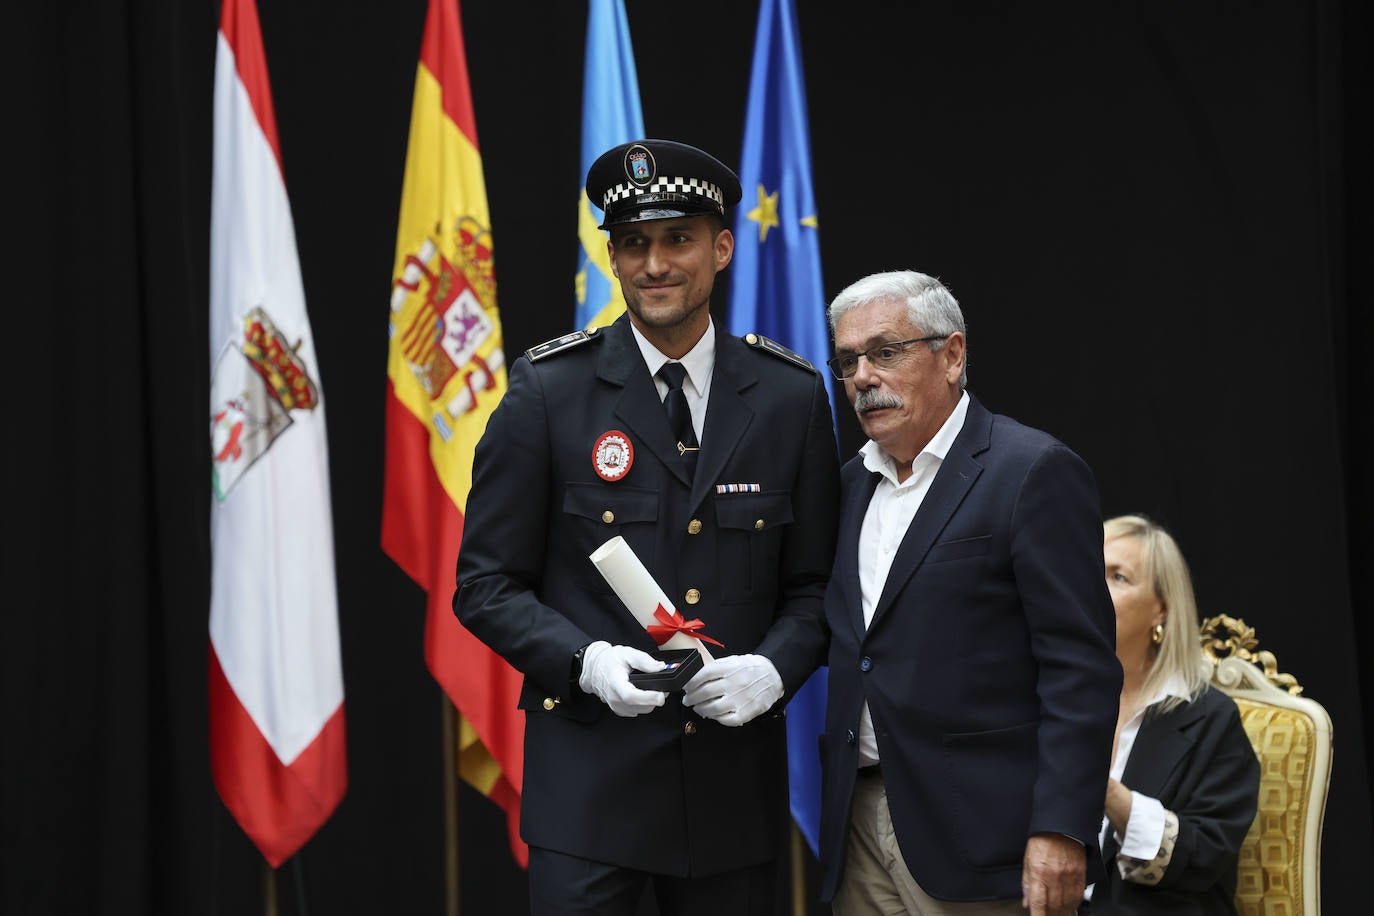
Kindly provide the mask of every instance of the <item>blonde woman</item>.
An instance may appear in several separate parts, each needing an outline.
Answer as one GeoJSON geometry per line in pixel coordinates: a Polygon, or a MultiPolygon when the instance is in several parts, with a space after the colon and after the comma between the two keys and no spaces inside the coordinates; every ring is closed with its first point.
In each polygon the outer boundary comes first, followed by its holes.
{"type": "Polygon", "coordinates": [[[1208,687],[1206,665],[1200,649],[1198,615],[1188,568],[1174,539],[1162,527],[1141,515],[1110,518],[1104,525],[1105,572],[1117,619],[1116,649],[1123,671],[1123,685],[1101,837],[1107,877],[1090,891],[1091,913],[1234,914],[1238,850],[1256,812],[1259,766],[1232,699],[1208,687]]]}

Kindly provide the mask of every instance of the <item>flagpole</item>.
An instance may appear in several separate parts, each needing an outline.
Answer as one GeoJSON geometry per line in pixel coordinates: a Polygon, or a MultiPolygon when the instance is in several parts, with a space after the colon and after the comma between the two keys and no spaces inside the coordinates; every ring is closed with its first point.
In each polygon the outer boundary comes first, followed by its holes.
{"type": "Polygon", "coordinates": [[[309,912],[306,897],[303,858],[303,850],[292,857],[291,862],[296,905],[296,916],[309,916],[309,912]]]}
{"type": "Polygon", "coordinates": [[[459,798],[457,749],[459,737],[458,711],[445,692],[440,690],[443,754],[443,785],[444,791],[446,916],[460,916],[459,822],[458,811],[459,798]]]}
{"type": "Polygon", "coordinates": [[[265,860],[263,864],[264,874],[264,910],[265,916],[278,916],[278,900],[276,870],[265,860]]]}
{"type": "Polygon", "coordinates": [[[799,827],[794,820],[791,825],[791,882],[792,910],[793,916],[806,916],[807,912],[804,872],[803,838],[799,827]]]}

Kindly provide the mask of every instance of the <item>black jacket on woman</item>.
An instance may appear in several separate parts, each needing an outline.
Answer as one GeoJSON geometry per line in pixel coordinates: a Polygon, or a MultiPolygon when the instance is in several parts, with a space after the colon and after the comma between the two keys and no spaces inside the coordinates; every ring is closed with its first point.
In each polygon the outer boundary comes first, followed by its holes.
{"type": "Polygon", "coordinates": [[[1235,914],[1238,851],[1256,813],[1260,773],[1258,759],[1246,734],[1235,702],[1221,691],[1208,688],[1192,703],[1185,703],[1162,715],[1152,707],[1145,716],[1120,781],[1130,790],[1155,798],[1179,819],[1179,834],[1171,859],[1157,885],[1123,881],[1116,859],[1120,846],[1112,829],[1102,847],[1108,877],[1093,889],[1091,914],[1235,914]]]}

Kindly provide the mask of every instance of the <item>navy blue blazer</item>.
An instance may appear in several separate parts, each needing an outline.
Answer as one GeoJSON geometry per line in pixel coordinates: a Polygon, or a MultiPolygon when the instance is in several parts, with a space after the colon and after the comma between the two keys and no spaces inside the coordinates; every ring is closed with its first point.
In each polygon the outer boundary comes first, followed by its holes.
{"type": "Polygon", "coordinates": [[[529,845],[659,874],[706,875],[764,862],[783,848],[788,824],[784,704],[825,658],[823,594],[833,558],[838,496],[838,456],[828,398],[818,371],[716,329],[715,363],[696,470],[690,478],[626,316],[586,340],[534,361],[523,355],[512,363],[509,385],[476,450],[459,561],[454,609],[462,624],[525,675],[519,706],[525,713],[521,833],[529,845]],[[595,639],[654,651],[655,644],[590,563],[589,554],[615,535],[622,535],[684,617],[702,619],[705,633],[725,644],[714,655],[758,653],[773,661],[787,692],[772,710],[740,728],[702,720],[673,693],[662,707],[639,717],[619,717],[571,681],[573,653],[595,639]],[[624,434],[635,455],[628,471],[614,481],[601,478],[592,462],[598,439],[611,430],[624,434]],[[717,492],[716,484],[752,484],[758,490],[717,492]]]}
{"type": "Polygon", "coordinates": [[[822,738],[823,784],[821,839],[824,899],[831,899],[841,883],[857,761],[857,734],[863,701],[870,705],[896,839],[911,873],[926,893],[947,900],[1020,899],[1023,851],[1031,833],[1062,833],[1085,843],[1089,883],[1103,873],[1098,841],[1122,676],[1115,654],[1115,615],[1104,577],[1102,521],[1094,476],[1081,458],[1053,437],[991,412],[972,398],[965,421],[897,552],[870,626],[863,625],[857,566],[859,532],[878,479],[857,456],[843,467],[839,548],[824,604],[831,632],[827,724],[822,738]]]}
{"type": "Polygon", "coordinates": [[[1233,700],[1220,691],[1208,689],[1195,702],[1183,704],[1162,715],[1147,715],[1134,743],[1121,780],[1125,787],[1157,799],[1179,817],[1180,833],[1169,864],[1158,886],[1123,882],[1114,860],[1120,848],[1111,830],[1103,850],[1107,876],[1093,889],[1092,914],[1236,914],[1235,898],[1239,849],[1256,813],[1261,768],[1233,700]]]}

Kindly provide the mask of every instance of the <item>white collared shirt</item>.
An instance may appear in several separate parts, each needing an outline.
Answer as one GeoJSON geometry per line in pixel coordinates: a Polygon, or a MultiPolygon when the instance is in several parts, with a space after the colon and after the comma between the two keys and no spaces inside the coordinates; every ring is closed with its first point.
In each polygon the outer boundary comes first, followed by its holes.
{"type": "MultiPolygon", "coordinates": [[[[708,318],[707,329],[695,346],[679,360],[686,372],[683,390],[692,418],[693,427],[699,444],[702,442],[705,418],[714,366],[715,338],[712,321],[708,318]]],[[[631,321],[630,327],[653,380],[661,402],[667,396],[667,384],[657,376],[657,372],[665,363],[673,361],[658,350],[631,321]]]]}
{"type": "MultiPolygon", "coordinates": [[[[970,400],[968,393],[964,391],[950,416],[912,462],[912,472],[905,481],[899,481],[895,461],[871,439],[860,449],[866,469],[882,475],[865,513],[858,546],[858,569],[863,619],[866,628],[871,624],[876,606],[882,594],[894,557],[906,534],[937,473],[965,422],[970,400]]],[[[859,766],[877,764],[879,757],[876,738],[869,709],[865,702],[859,725],[859,766]]]]}

